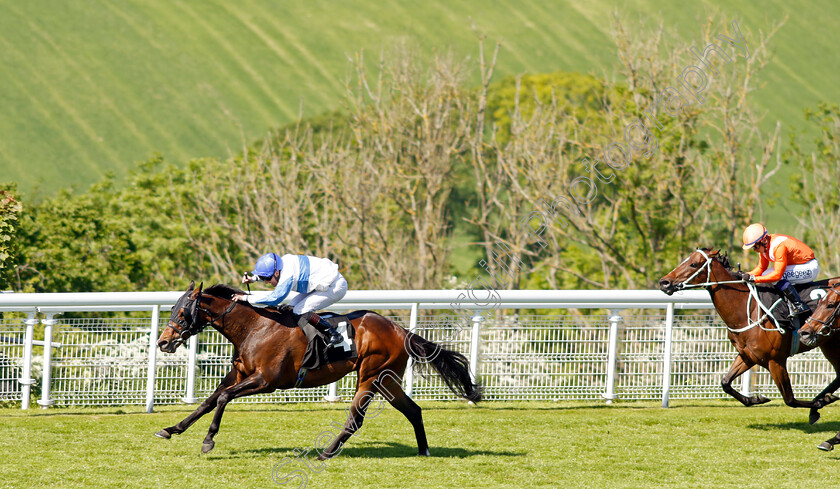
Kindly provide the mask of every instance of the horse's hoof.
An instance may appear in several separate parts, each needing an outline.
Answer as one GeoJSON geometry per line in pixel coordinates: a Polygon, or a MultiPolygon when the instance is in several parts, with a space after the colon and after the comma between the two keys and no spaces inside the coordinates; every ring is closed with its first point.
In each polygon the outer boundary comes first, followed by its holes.
{"type": "Polygon", "coordinates": [[[202,446],[202,447],[201,451],[204,455],[214,449],[215,443],[214,441],[210,441],[208,442],[204,442],[202,446]]]}
{"type": "Polygon", "coordinates": [[[840,397],[837,396],[832,394],[826,394],[824,398],[824,405],[828,405],[837,401],[840,400],[840,397]]]}
{"type": "Polygon", "coordinates": [[[757,405],[764,404],[770,402],[770,399],[759,394],[754,394],[750,397],[751,403],[750,405],[757,405]]]}
{"type": "Polygon", "coordinates": [[[426,451],[420,451],[418,454],[418,456],[422,456],[427,457],[431,456],[429,451],[428,448],[424,450],[426,451]]]}
{"type": "Polygon", "coordinates": [[[809,415],[809,424],[813,425],[814,424],[820,419],[821,415],[818,410],[812,410],[812,411],[809,415]]]}
{"type": "Polygon", "coordinates": [[[164,439],[170,439],[171,435],[167,430],[163,429],[153,435],[164,439]]]}
{"type": "Polygon", "coordinates": [[[316,460],[321,461],[329,460],[333,458],[339,454],[340,450],[337,449],[337,451],[332,453],[326,450],[324,452],[320,452],[320,451],[316,449],[316,453],[319,453],[319,455],[316,459],[316,460]]]}
{"type": "Polygon", "coordinates": [[[833,449],[833,445],[828,442],[822,442],[817,448],[824,451],[832,451],[833,449]]]}

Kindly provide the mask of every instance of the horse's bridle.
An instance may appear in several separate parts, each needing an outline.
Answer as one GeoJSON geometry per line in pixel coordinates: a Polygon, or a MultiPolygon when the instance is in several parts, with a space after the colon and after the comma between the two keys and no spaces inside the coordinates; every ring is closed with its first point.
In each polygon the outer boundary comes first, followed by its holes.
{"type": "MultiPolygon", "coordinates": [[[[828,337],[833,333],[834,329],[831,325],[837,321],[837,317],[840,312],[840,304],[838,304],[832,313],[827,319],[826,321],[814,318],[813,315],[806,320],[806,324],[813,321],[822,325],[819,330],[815,332],[815,336],[821,336],[828,337]]],[[[835,293],[840,294],[840,284],[838,284],[833,287],[835,293]]]]}
{"type": "MultiPolygon", "coordinates": [[[[702,249],[699,248],[695,251],[698,252],[706,259],[705,263],[696,270],[691,276],[674,286],[676,290],[682,290],[686,288],[701,287],[709,287],[715,285],[734,283],[743,283],[746,281],[742,280],[719,281],[713,282],[711,280],[711,265],[714,261],[714,257],[709,255],[702,249]],[[701,273],[706,269],[707,277],[705,282],[698,284],[690,284],[689,282],[701,273]]],[[[690,257],[690,255],[681,264],[686,262],[690,257]]]]}
{"type": "Polygon", "coordinates": [[[205,308],[200,306],[201,297],[201,291],[198,296],[189,303],[185,303],[183,307],[185,317],[183,321],[179,320],[176,324],[171,320],[167,323],[167,327],[172,329],[178,333],[183,343],[189,337],[200,333],[203,329],[221,319],[224,328],[224,318],[229,314],[237,304],[234,300],[222,313],[214,318],[212,312],[205,308]],[[206,314],[210,319],[200,324],[195,311],[200,311],[206,314]]]}
{"type": "MultiPolygon", "coordinates": [[[[711,274],[711,265],[713,258],[706,254],[704,250],[698,248],[696,251],[700,253],[707,261],[695,271],[692,275],[675,286],[676,290],[681,290],[687,287],[697,287],[711,285],[709,282],[711,274]],[[707,278],[705,284],[690,284],[688,283],[703,271],[705,268],[707,273],[707,278]]],[[[687,257],[683,264],[689,259],[687,257]]]]}

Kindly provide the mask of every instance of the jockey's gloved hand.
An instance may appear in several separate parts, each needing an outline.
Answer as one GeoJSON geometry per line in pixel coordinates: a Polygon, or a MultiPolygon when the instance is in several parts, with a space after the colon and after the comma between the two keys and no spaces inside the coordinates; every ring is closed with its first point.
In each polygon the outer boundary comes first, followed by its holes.
{"type": "Polygon", "coordinates": [[[748,273],[738,270],[733,273],[733,274],[736,279],[741,280],[747,282],[750,276],[748,273]]]}

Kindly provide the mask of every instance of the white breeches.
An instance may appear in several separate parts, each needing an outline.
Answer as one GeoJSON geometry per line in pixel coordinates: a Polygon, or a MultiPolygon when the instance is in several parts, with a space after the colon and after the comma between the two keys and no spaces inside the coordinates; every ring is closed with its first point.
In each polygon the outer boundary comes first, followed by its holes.
{"type": "Polygon", "coordinates": [[[321,310],[327,307],[343,298],[347,292],[348,286],[347,282],[343,276],[339,276],[325,291],[314,291],[307,294],[300,294],[294,297],[288,304],[293,307],[293,313],[300,315],[309,312],[321,310]]]}
{"type": "MultiPolygon", "coordinates": [[[[811,282],[815,281],[819,273],[819,265],[816,259],[810,261],[803,264],[791,265],[787,266],[782,278],[793,284],[798,284],[811,282]]],[[[768,268],[762,275],[767,275],[773,272],[773,268],[768,268]]]]}

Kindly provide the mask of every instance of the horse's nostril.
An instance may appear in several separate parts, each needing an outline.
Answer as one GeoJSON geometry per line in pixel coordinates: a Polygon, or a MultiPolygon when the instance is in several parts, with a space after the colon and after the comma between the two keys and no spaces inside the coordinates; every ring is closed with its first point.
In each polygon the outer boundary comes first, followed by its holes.
{"type": "Polygon", "coordinates": [[[663,279],[659,281],[659,285],[662,287],[666,287],[670,285],[671,284],[670,280],[664,279],[663,279]]]}
{"type": "Polygon", "coordinates": [[[169,342],[166,340],[160,340],[157,344],[159,348],[163,348],[168,345],[169,342]]]}

